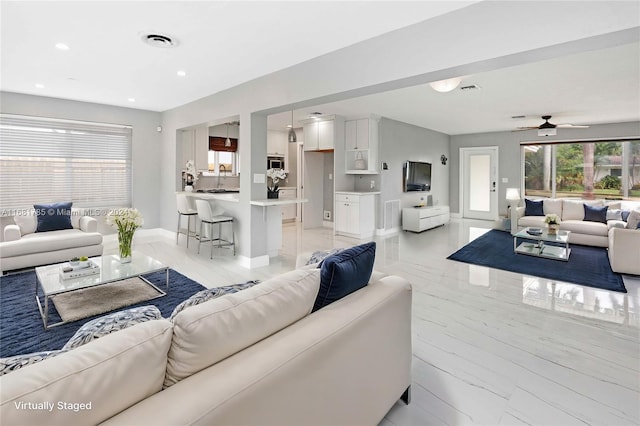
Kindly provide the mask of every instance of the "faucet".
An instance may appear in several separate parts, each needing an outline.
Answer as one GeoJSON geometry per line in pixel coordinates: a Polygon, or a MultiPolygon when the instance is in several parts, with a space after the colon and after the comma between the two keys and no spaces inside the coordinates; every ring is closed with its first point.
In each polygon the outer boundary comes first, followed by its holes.
{"type": "Polygon", "coordinates": [[[224,171],[226,176],[227,170],[226,172],[226,167],[222,164],[219,165],[219,170],[217,184],[217,188],[220,188],[220,179],[222,172],[223,169],[224,171]]]}

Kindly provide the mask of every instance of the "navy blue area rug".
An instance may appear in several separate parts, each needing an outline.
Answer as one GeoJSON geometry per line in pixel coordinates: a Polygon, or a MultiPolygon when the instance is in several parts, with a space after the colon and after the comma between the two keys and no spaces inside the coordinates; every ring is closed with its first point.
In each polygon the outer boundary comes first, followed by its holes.
{"type": "Polygon", "coordinates": [[[491,230],[468,244],[447,258],[452,260],[545,278],[597,288],[627,293],[621,274],[614,273],[611,269],[606,249],[602,248],[572,244],[570,257],[568,262],[515,254],[513,250],[513,238],[510,233],[496,230],[491,230]]]}
{"type": "MultiPolygon", "coordinates": [[[[0,278],[0,357],[4,357],[34,352],[61,349],[68,340],[83,324],[106,313],[72,322],[45,330],[38,309],[35,299],[35,288],[36,278],[35,271],[31,271],[14,275],[8,275],[0,278]]],[[[139,306],[144,306],[152,304],[158,307],[163,317],[168,318],[175,307],[181,302],[205,287],[173,270],[169,270],[169,289],[166,289],[164,272],[156,272],[145,276],[150,282],[168,293],[165,296],[118,309],[122,310],[139,306]]],[[[49,316],[51,322],[59,322],[60,317],[51,302],[49,316]]]]}

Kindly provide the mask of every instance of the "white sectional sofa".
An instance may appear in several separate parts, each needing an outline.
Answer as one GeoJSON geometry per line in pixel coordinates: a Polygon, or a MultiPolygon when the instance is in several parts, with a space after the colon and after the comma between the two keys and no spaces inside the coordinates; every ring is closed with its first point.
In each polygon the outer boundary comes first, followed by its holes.
{"type": "Polygon", "coordinates": [[[97,230],[97,220],[88,216],[83,216],[83,210],[73,208],[71,212],[71,221],[72,229],[42,232],[36,232],[37,226],[37,219],[34,211],[13,218],[15,223],[5,226],[3,240],[0,244],[0,272],[66,261],[77,256],[99,256],[103,254],[102,235],[97,230]]]}
{"type": "Polygon", "coordinates": [[[611,266],[614,272],[640,275],[640,231],[636,229],[629,229],[627,222],[615,219],[606,220],[606,223],[584,220],[585,214],[584,204],[601,207],[607,205],[609,210],[617,210],[640,211],[640,203],[629,201],[582,200],[570,199],[554,199],[548,198],[543,200],[543,215],[525,215],[526,207],[520,206],[511,209],[511,231],[513,235],[520,229],[526,227],[546,227],[545,220],[545,214],[556,214],[560,220],[560,230],[572,231],[569,237],[569,243],[603,247],[607,248],[611,266]]]}
{"type": "Polygon", "coordinates": [[[310,314],[320,283],[320,269],[297,269],[236,293],[223,296],[183,310],[170,321],[165,319],[147,321],[105,336],[79,347],[0,377],[0,423],[4,425],[48,424],[167,425],[376,425],[401,396],[408,403],[411,365],[411,286],[404,278],[374,273],[366,286],[310,314]],[[51,410],[22,408],[44,402],[56,404],[51,410]]]}

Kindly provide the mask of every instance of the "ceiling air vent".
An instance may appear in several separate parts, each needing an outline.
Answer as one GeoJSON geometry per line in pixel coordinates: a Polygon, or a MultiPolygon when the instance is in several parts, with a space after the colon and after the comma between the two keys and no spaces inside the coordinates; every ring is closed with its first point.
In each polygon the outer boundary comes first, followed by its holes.
{"type": "Polygon", "coordinates": [[[154,47],[163,48],[171,48],[177,46],[177,41],[175,41],[170,37],[165,35],[157,34],[147,34],[142,37],[142,39],[145,43],[150,45],[154,47]]]}
{"type": "Polygon", "coordinates": [[[467,91],[472,90],[476,90],[480,89],[480,86],[473,84],[471,85],[469,85],[460,87],[460,90],[467,91]]]}

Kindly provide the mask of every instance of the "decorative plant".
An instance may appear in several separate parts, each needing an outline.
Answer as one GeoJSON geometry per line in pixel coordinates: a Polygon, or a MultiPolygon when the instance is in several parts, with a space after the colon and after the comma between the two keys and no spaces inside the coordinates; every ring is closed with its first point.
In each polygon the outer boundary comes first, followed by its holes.
{"type": "Polygon", "coordinates": [[[186,174],[191,176],[193,184],[197,183],[198,177],[198,173],[195,167],[194,162],[193,160],[188,160],[185,167],[186,167],[186,174]]]}
{"type": "Polygon", "coordinates": [[[106,218],[106,223],[111,226],[118,228],[119,252],[121,261],[125,261],[130,260],[131,254],[131,244],[136,229],[142,226],[144,221],[142,216],[137,209],[130,208],[111,210],[106,218]]]}
{"type": "Polygon", "coordinates": [[[88,261],[88,257],[86,256],[81,256],[79,259],[79,261],[88,261]]]}
{"type": "Polygon", "coordinates": [[[271,192],[278,192],[279,190],[278,182],[285,179],[288,173],[286,170],[276,168],[272,168],[267,170],[267,177],[271,179],[273,186],[271,187],[268,186],[268,190],[271,192]]]}
{"type": "Polygon", "coordinates": [[[549,225],[556,225],[559,223],[558,216],[555,214],[547,214],[545,218],[545,223],[549,225]]]}

